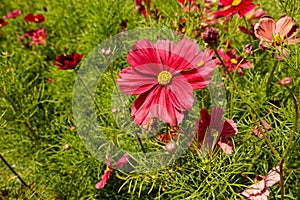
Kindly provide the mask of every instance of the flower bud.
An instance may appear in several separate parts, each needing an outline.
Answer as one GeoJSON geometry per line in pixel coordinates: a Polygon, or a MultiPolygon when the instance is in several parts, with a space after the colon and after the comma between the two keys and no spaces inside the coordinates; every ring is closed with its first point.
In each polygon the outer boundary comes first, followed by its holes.
{"type": "Polygon", "coordinates": [[[203,33],[202,37],[205,43],[206,43],[210,46],[216,46],[218,44],[219,40],[219,35],[217,31],[213,28],[208,29],[206,32],[203,33]]]}
{"type": "Polygon", "coordinates": [[[76,129],[76,126],[71,126],[70,130],[73,131],[77,130],[76,129]]]}
{"type": "Polygon", "coordinates": [[[166,152],[167,150],[170,154],[171,153],[175,152],[177,146],[175,141],[172,141],[168,143],[165,145],[166,152]]]}
{"type": "Polygon", "coordinates": [[[65,144],[64,146],[64,150],[69,150],[71,146],[69,144],[65,144]]]}
{"type": "Polygon", "coordinates": [[[249,44],[245,45],[245,46],[243,50],[243,52],[245,56],[249,56],[252,55],[253,51],[253,45],[252,44],[249,44]]]}
{"type": "Polygon", "coordinates": [[[282,86],[288,85],[292,83],[292,78],[288,77],[285,77],[283,78],[279,81],[279,84],[282,86]]]}

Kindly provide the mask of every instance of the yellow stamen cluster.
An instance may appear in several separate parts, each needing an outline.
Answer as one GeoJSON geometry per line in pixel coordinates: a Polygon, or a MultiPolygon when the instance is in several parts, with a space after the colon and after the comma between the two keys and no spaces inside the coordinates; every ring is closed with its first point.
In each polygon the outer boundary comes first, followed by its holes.
{"type": "Polygon", "coordinates": [[[242,1],[243,0],[233,0],[232,4],[230,5],[234,6],[238,6],[242,1]]]}
{"type": "Polygon", "coordinates": [[[40,35],[38,38],[39,41],[42,41],[43,39],[42,35],[41,37],[40,35]]]}
{"type": "Polygon", "coordinates": [[[282,42],[284,38],[284,37],[279,34],[278,33],[275,37],[274,35],[274,40],[277,45],[280,45],[282,42]]]}
{"type": "Polygon", "coordinates": [[[169,85],[167,84],[171,83],[172,78],[172,74],[170,72],[166,71],[161,71],[163,72],[160,72],[157,78],[159,84],[164,85],[169,85]]]}
{"type": "Polygon", "coordinates": [[[35,22],[38,22],[39,20],[36,16],[34,19],[35,22]]]}
{"type": "Polygon", "coordinates": [[[200,61],[198,65],[198,67],[202,67],[204,65],[204,61],[200,61]]]}
{"type": "Polygon", "coordinates": [[[239,62],[235,59],[231,59],[231,63],[233,64],[237,64],[239,62]]]}

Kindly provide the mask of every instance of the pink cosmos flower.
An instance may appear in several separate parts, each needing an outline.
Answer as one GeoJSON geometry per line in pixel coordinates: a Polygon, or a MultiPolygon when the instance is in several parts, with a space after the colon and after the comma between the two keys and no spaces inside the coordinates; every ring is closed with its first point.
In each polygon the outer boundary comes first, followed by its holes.
{"type": "Polygon", "coordinates": [[[249,200],[259,200],[257,199],[264,200],[268,200],[269,192],[266,187],[270,187],[276,184],[280,183],[280,170],[279,166],[276,166],[269,171],[266,177],[259,175],[254,179],[254,184],[253,184],[242,192],[241,194],[247,198],[249,200]]]}
{"type": "MultiPolygon", "coordinates": [[[[272,46],[276,47],[280,52],[281,50],[281,46],[285,44],[295,44],[300,42],[300,37],[295,37],[299,29],[297,25],[293,19],[289,16],[285,14],[285,15],[281,16],[279,20],[275,23],[274,19],[270,17],[266,16],[261,18],[258,23],[255,24],[254,29],[254,33],[256,37],[260,40],[259,47],[262,49],[268,49],[272,46]]],[[[284,49],[283,53],[287,56],[287,53],[284,49]]]]}
{"type": "Polygon", "coordinates": [[[113,167],[111,161],[109,153],[107,156],[107,167],[104,173],[101,177],[101,181],[99,182],[95,185],[96,189],[102,189],[107,183],[107,181],[110,177],[110,173],[112,172],[113,168],[115,169],[119,169],[123,167],[123,165],[127,163],[128,161],[129,156],[128,154],[124,154],[116,163],[113,167]]]}
{"type": "Polygon", "coordinates": [[[244,16],[255,7],[259,5],[260,4],[253,4],[252,1],[254,0],[220,0],[221,7],[222,6],[230,6],[226,9],[221,11],[217,11],[214,15],[215,18],[226,17],[224,16],[231,18],[234,14],[238,13],[240,17],[242,17],[244,16]]]}
{"type": "Polygon", "coordinates": [[[194,101],[193,90],[204,88],[209,84],[213,70],[217,67],[212,59],[213,53],[206,51],[200,51],[199,46],[191,40],[187,39],[182,39],[176,44],[167,40],[159,40],[154,44],[147,40],[142,40],[135,43],[133,48],[129,53],[127,59],[130,66],[122,70],[117,81],[123,93],[129,95],[139,95],[132,107],[131,114],[134,119],[134,123],[141,125],[145,125],[154,117],[172,126],[177,126],[183,120],[185,111],[191,110],[194,101]]]}
{"type": "Polygon", "coordinates": [[[32,43],[36,45],[41,44],[45,44],[46,42],[46,38],[47,32],[46,32],[44,27],[42,28],[40,28],[36,30],[32,33],[32,38],[31,36],[32,42],[32,43]]]}
{"type": "Polygon", "coordinates": [[[138,13],[143,14],[144,18],[145,17],[147,16],[147,12],[150,8],[150,1],[152,0],[135,0],[136,6],[136,11],[137,9],[138,13]]]}
{"type": "MultiPolygon", "coordinates": [[[[261,128],[264,133],[266,133],[264,132],[267,130],[268,131],[272,129],[272,128],[265,120],[261,120],[261,123],[264,125],[260,125],[261,128]],[[265,127],[267,129],[265,130],[265,127]]],[[[258,127],[257,126],[252,130],[253,132],[253,134],[259,138],[262,138],[263,136],[264,135],[260,132],[258,127]]]]}
{"type": "Polygon", "coordinates": [[[236,125],[233,120],[227,120],[223,121],[222,118],[224,111],[221,107],[214,106],[211,110],[211,115],[206,108],[201,109],[200,116],[201,120],[197,122],[197,126],[195,128],[196,135],[197,141],[197,148],[201,149],[203,147],[210,151],[212,147],[215,139],[217,141],[217,145],[224,154],[232,154],[232,144],[228,137],[237,135],[238,131],[236,125]]]}
{"type": "MultiPolygon", "coordinates": [[[[242,72],[241,68],[247,69],[251,68],[251,66],[250,62],[245,59],[241,56],[238,56],[234,54],[234,50],[232,49],[231,49],[226,52],[225,51],[222,47],[219,51],[218,49],[218,53],[223,60],[224,63],[227,67],[229,71],[233,71],[238,70],[238,73],[239,71],[240,75],[243,75],[243,70],[242,72]]],[[[223,65],[222,64],[219,59],[216,59],[216,63],[219,65],[223,65]]]]}
{"type": "Polygon", "coordinates": [[[16,18],[17,16],[21,15],[21,11],[19,10],[15,10],[13,11],[8,13],[3,17],[6,19],[16,18]]]}

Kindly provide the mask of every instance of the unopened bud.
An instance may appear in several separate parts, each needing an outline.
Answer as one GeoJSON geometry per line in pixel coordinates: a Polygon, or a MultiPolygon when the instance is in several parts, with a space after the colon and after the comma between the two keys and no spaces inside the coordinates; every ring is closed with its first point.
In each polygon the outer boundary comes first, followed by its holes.
{"type": "Polygon", "coordinates": [[[204,32],[202,37],[205,43],[206,43],[210,46],[216,46],[218,44],[219,40],[219,35],[218,33],[214,28],[210,28],[210,29],[205,32],[204,32]]]}
{"type": "Polygon", "coordinates": [[[173,153],[176,149],[177,146],[175,141],[172,141],[168,143],[165,145],[166,152],[167,150],[169,153],[173,153]]]}
{"type": "Polygon", "coordinates": [[[279,84],[282,86],[288,85],[292,83],[292,78],[288,77],[285,77],[283,78],[279,81],[279,84]]]}
{"type": "Polygon", "coordinates": [[[253,51],[253,45],[252,44],[249,44],[245,45],[245,46],[243,50],[243,52],[245,56],[249,56],[252,55],[253,51]]]}
{"type": "Polygon", "coordinates": [[[65,144],[64,146],[64,150],[69,150],[70,149],[70,145],[69,144],[65,144]]]}

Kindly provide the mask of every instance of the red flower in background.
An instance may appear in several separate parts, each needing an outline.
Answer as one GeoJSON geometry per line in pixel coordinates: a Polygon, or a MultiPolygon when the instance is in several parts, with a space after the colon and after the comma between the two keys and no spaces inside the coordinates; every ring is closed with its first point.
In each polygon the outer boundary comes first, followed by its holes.
{"type": "Polygon", "coordinates": [[[104,173],[101,178],[101,181],[99,182],[95,185],[96,189],[101,189],[107,184],[107,180],[110,178],[110,173],[111,173],[113,169],[119,169],[123,167],[123,165],[127,163],[129,158],[128,154],[124,154],[116,163],[113,167],[110,159],[110,155],[108,153],[107,158],[107,167],[104,173]]]}
{"type": "Polygon", "coordinates": [[[230,6],[226,9],[221,11],[217,11],[214,15],[215,18],[226,17],[227,17],[231,18],[233,15],[238,13],[240,17],[242,17],[244,16],[255,7],[259,5],[260,4],[253,4],[252,1],[254,0],[220,0],[220,5],[223,6],[230,6]]]}
{"type": "Polygon", "coordinates": [[[268,192],[267,187],[270,187],[276,184],[280,183],[280,167],[278,166],[276,166],[269,171],[266,177],[259,175],[254,179],[254,184],[253,184],[242,192],[241,194],[247,198],[245,199],[252,200],[258,199],[263,200],[267,200],[269,195],[269,190],[268,192]]]}
{"type": "Polygon", "coordinates": [[[7,25],[9,23],[6,21],[2,18],[0,18],[0,28],[1,28],[7,25]]]}
{"type": "Polygon", "coordinates": [[[59,55],[61,56],[56,56],[56,62],[53,62],[53,64],[59,67],[58,70],[67,70],[74,69],[81,60],[83,56],[82,54],[78,54],[73,52],[73,53],[69,55],[65,54],[59,55]]]}
{"type": "Polygon", "coordinates": [[[136,6],[136,10],[137,8],[138,13],[143,14],[144,17],[148,16],[147,15],[147,11],[149,11],[150,7],[150,1],[152,0],[135,0],[136,6]]]}
{"type": "Polygon", "coordinates": [[[197,124],[195,128],[195,134],[197,141],[197,148],[201,149],[203,146],[207,150],[211,150],[212,147],[215,140],[217,141],[217,145],[223,153],[228,154],[232,154],[232,144],[228,137],[235,136],[238,132],[236,125],[233,120],[227,120],[223,121],[222,118],[224,111],[221,107],[214,106],[211,110],[211,114],[209,114],[207,109],[203,108],[200,112],[200,116],[201,120],[197,124]]]}
{"type": "Polygon", "coordinates": [[[13,11],[8,13],[3,17],[6,19],[15,18],[21,14],[21,11],[19,10],[15,10],[13,11]]]}
{"type": "Polygon", "coordinates": [[[141,125],[146,125],[154,116],[162,121],[172,126],[176,126],[184,119],[184,112],[191,109],[194,101],[193,90],[204,88],[209,84],[213,71],[216,67],[211,55],[206,51],[200,51],[198,44],[189,39],[183,39],[177,44],[167,40],[159,40],[154,44],[147,40],[142,40],[135,43],[127,58],[130,67],[124,68],[121,72],[117,81],[123,93],[129,95],[139,95],[132,106],[131,115],[134,119],[134,123],[141,125]]]}
{"type": "MultiPolygon", "coordinates": [[[[226,52],[225,52],[223,48],[222,47],[219,51],[218,49],[218,53],[223,60],[224,63],[227,67],[229,71],[233,71],[238,70],[238,71],[242,76],[243,74],[243,70],[242,72],[241,68],[247,69],[251,68],[251,66],[250,62],[245,59],[241,56],[238,56],[234,54],[234,50],[232,49],[226,52]]],[[[216,63],[219,65],[221,65],[223,64],[219,61],[221,60],[216,59],[216,63]]]]}
{"type": "Polygon", "coordinates": [[[43,23],[45,21],[45,17],[41,14],[33,15],[35,14],[27,14],[24,18],[25,21],[30,22],[39,23],[43,23]]]}

